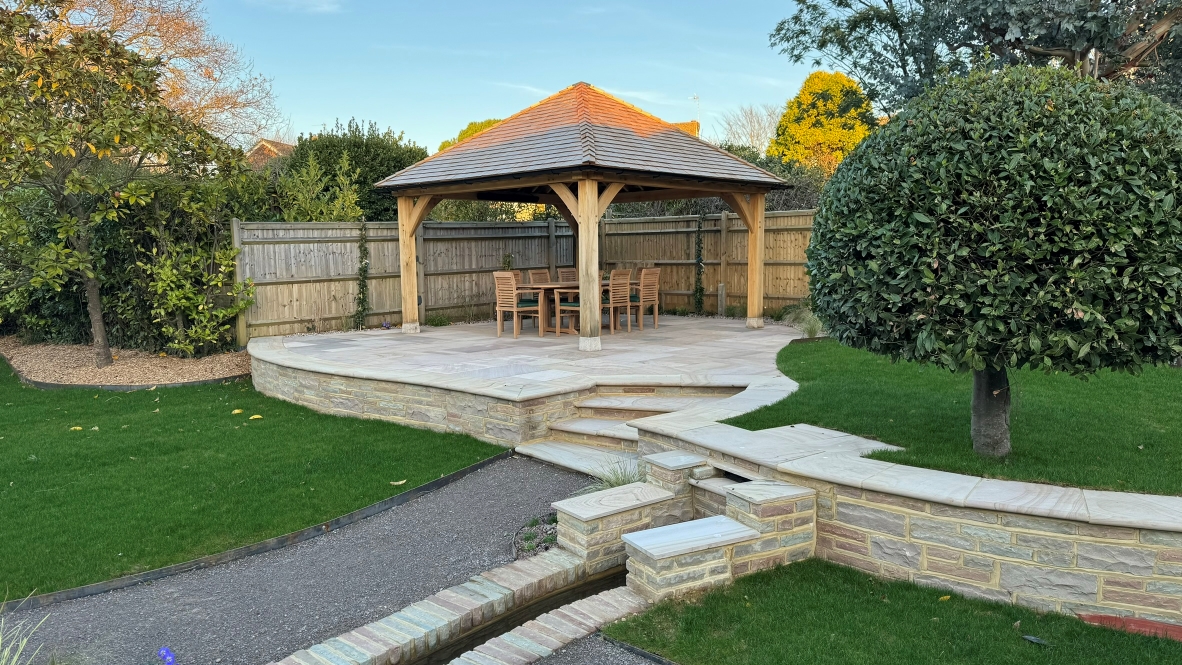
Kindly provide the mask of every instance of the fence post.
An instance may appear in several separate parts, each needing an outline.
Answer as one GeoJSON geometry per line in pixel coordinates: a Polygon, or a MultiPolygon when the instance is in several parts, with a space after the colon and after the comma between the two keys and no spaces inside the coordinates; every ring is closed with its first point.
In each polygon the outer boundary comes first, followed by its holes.
{"type": "MultiPolygon", "coordinates": [[[[239,283],[243,281],[242,256],[242,242],[240,225],[241,221],[234,217],[231,221],[232,245],[237,251],[234,258],[235,282],[239,283]]],[[[236,317],[235,329],[237,346],[244,349],[249,340],[247,311],[243,310],[236,317]]]]}
{"type": "Polygon", "coordinates": [[[552,280],[556,275],[556,223],[554,219],[548,219],[548,234],[547,257],[548,263],[548,267],[552,280]]]}
{"type": "MultiPolygon", "coordinates": [[[[425,325],[429,290],[426,283],[425,266],[427,255],[425,248],[425,237],[424,233],[425,225],[421,223],[415,231],[416,257],[416,271],[419,287],[418,318],[421,325],[425,325]]],[[[407,307],[405,302],[402,307],[407,307]]]]}
{"type": "Polygon", "coordinates": [[[719,242],[720,252],[720,269],[719,284],[717,288],[718,314],[721,318],[726,315],[726,278],[728,270],[728,245],[729,241],[728,232],[729,223],[728,214],[725,210],[720,213],[720,238],[719,242]]]}

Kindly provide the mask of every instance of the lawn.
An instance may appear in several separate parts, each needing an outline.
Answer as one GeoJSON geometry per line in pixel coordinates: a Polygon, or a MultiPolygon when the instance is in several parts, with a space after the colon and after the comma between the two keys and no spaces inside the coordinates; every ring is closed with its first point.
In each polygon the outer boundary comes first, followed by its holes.
{"type": "Polygon", "coordinates": [[[875,459],[972,475],[1091,488],[1171,495],[1182,494],[1182,386],[1182,370],[1167,367],[1149,368],[1140,377],[1104,371],[1086,381],[1064,375],[1049,375],[1039,371],[1010,371],[1013,399],[1011,418],[1013,453],[1001,461],[982,458],[972,451],[970,432],[971,376],[913,363],[892,363],[886,358],[826,341],[786,346],[777,357],[781,372],[800,383],[800,391],[779,402],[727,422],[751,430],[803,423],[831,428],[906,447],[906,451],[873,453],[875,459]]]}
{"type": "Polygon", "coordinates": [[[405,491],[503,451],[468,436],[436,433],[382,422],[329,416],[261,395],[248,382],[123,393],[82,390],[41,391],[21,385],[6,364],[0,363],[0,564],[0,593],[12,598],[73,587],[193,559],[317,524],[405,491]]]}
{"type": "Polygon", "coordinates": [[[706,594],[693,602],[663,602],[642,615],[605,628],[603,633],[685,665],[808,665],[1023,664],[1110,665],[1114,663],[1161,664],[1182,662],[1182,643],[1090,626],[1075,618],[1056,614],[1041,615],[1020,607],[972,600],[904,582],[890,582],[820,560],[812,559],[739,579],[735,584],[706,594]],[[1028,634],[1049,643],[1047,647],[1022,638],[1028,634]]]}

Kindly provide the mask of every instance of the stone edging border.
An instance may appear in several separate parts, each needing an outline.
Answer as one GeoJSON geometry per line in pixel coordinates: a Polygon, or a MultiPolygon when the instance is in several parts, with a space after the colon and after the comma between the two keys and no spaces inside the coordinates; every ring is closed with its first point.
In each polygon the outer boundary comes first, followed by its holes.
{"type": "Polygon", "coordinates": [[[81,384],[46,382],[30,379],[20,372],[13,364],[10,358],[0,351],[0,356],[9,366],[20,382],[41,390],[53,390],[74,388],[92,390],[102,390],[114,392],[132,392],[157,388],[170,388],[196,386],[238,381],[250,377],[250,373],[239,374],[219,378],[175,383],[157,384],[81,384]]]}
{"type": "Polygon", "coordinates": [[[659,665],[679,665],[675,662],[625,642],[619,641],[600,632],[595,634],[600,639],[626,651],[643,659],[650,661],[659,665]]]}
{"type": "Polygon", "coordinates": [[[0,615],[23,609],[38,609],[58,603],[117,590],[191,571],[215,566],[303,542],[406,503],[441,488],[496,462],[512,457],[515,453],[510,449],[447,475],[331,520],[293,532],[233,549],[165,567],[82,586],[0,603],[0,615]]]}

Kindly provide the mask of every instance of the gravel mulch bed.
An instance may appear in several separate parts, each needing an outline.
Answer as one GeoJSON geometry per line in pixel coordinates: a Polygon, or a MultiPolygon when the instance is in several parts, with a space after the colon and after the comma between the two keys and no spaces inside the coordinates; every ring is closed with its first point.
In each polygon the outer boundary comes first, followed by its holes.
{"type": "Polygon", "coordinates": [[[490,465],[446,487],[365,520],[287,548],[113,592],[62,603],[39,610],[17,612],[6,620],[37,622],[49,614],[27,649],[45,645],[34,664],[47,665],[51,656],[68,665],[137,665],[160,662],[155,655],[160,646],[168,646],[182,665],[264,665],[385,616],[481,572],[513,562],[513,535],[531,516],[545,514],[551,502],[563,499],[587,484],[587,477],[523,458],[510,458],[490,465]]]}
{"type": "Polygon", "coordinates": [[[116,359],[113,365],[100,369],[95,366],[93,347],[84,345],[22,344],[15,336],[0,337],[0,354],[22,375],[31,380],[50,383],[93,385],[141,385],[146,386],[214,380],[250,374],[250,357],[245,351],[220,354],[198,359],[185,359],[132,350],[111,349],[116,359]]]}
{"type": "Polygon", "coordinates": [[[547,514],[532,518],[517,532],[514,541],[515,554],[517,559],[528,558],[557,547],[557,513],[553,511],[547,514]]]}

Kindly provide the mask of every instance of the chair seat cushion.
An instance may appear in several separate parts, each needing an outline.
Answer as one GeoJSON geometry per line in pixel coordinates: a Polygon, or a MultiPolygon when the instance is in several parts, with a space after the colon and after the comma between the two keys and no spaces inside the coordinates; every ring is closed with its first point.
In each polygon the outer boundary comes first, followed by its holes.
{"type": "Polygon", "coordinates": [[[630,301],[634,303],[636,303],[640,302],[640,296],[638,295],[631,295],[630,297],[630,301]]]}
{"type": "Polygon", "coordinates": [[[559,309],[580,308],[580,302],[576,300],[574,301],[561,301],[559,305],[559,309]]]}
{"type": "Polygon", "coordinates": [[[518,307],[537,307],[540,302],[536,299],[522,299],[517,302],[518,307]]]}

